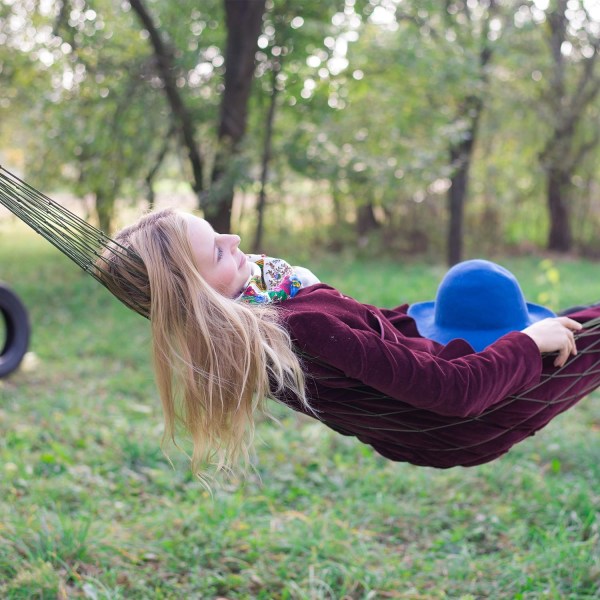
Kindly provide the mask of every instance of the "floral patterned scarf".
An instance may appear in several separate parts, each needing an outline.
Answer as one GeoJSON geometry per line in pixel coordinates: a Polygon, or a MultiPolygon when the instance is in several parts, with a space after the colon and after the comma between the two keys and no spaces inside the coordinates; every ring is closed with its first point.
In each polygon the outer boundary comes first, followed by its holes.
{"type": "Polygon", "coordinates": [[[262,304],[282,301],[294,297],[301,288],[314,283],[318,283],[318,279],[309,271],[301,267],[292,267],[284,260],[263,255],[250,254],[246,255],[251,263],[252,273],[246,286],[236,300],[253,304],[262,304]]]}

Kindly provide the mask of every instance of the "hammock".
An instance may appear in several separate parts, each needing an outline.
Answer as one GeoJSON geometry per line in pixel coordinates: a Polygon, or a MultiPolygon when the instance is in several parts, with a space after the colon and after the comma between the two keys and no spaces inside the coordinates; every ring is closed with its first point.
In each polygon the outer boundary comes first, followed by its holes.
{"type": "MultiPolygon", "coordinates": [[[[561,369],[546,368],[539,383],[517,396],[510,396],[477,417],[448,419],[403,405],[399,406],[388,397],[373,389],[350,382],[331,406],[335,419],[323,421],[339,433],[368,438],[371,431],[386,432],[410,444],[411,436],[419,436],[418,447],[427,441],[428,451],[432,456],[467,450],[490,442],[490,438],[474,444],[443,441],[445,434],[461,426],[466,432],[471,425],[485,423],[493,426],[493,414],[517,403],[525,403],[539,406],[539,410],[528,411],[527,418],[516,419],[512,427],[498,432],[498,436],[525,429],[529,420],[545,411],[548,416],[546,423],[557,414],[564,411],[600,385],[600,317],[583,322],[584,328],[575,335],[581,342],[578,355],[570,358],[561,369]],[[542,392],[550,379],[557,394],[546,398],[542,392]],[[354,423],[351,430],[345,426],[345,419],[354,423]],[[356,426],[357,419],[362,423],[356,426]]],[[[120,245],[105,234],[0,166],[0,203],[106,287],[101,275],[103,270],[97,261],[106,250],[126,256],[133,268],[143,268],[143,263],[136,253],[120,245]]],[[[321,374],[322,384],[338,377],[332,368],[322,364],[326,371],[321,374]]],[[[121,300],[125,305],[145,317],[150,318],[143,308],[131,301],[121,300]]],[[[433,466],[454,466],[428,458],[421,463],[411,460],[415,464],[429,464],[433,466]]],[[[318,370],[320,361],[310,357],[302,357],[318,370]]]]}

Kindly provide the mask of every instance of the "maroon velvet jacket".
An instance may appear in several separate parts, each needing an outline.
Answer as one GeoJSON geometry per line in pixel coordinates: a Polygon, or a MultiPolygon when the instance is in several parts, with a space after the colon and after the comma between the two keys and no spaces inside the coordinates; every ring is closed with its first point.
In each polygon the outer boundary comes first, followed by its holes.
{"type": "MultiPolygon", "coordinates": [[[[317,418],[337,432],[356,437],[389,459],[436,467],[469,466],[487,462],[506,452],[512,445],[537,431],[600,384],[600,369],[589,369],[599,361],[597,353],[580,353],[561,370],[562,377],[547,377],[555,371],[551,358],[543,361],[536,345],[529,336],[518,332],[509,333],[478,354],[465,340],[455,340],[445,345],[420,337],[412,317],[406,315],[407,305],[385,310],[361,303],[324,284],[318,284],[299,291],[297,295],[279,305],[286,326],[296,347],[303,357],[307,378],[307,392],[315,414],[305,409],[294,396],[280,399],[294,409],[317,418]]],[[[600,315],[600,308],[569,315],[581,322],[600,315]]],[[[600,342],[600,333],[595,333],[578,342],[578,347],[600,342]]]]}

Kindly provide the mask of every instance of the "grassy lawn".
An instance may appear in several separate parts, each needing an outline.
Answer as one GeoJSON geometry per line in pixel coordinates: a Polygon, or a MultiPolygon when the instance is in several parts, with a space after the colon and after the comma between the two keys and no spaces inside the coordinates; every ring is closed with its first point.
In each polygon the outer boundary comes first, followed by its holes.
{"type": "MultiPolygon", "coordinates": [[[[149,326],[44,241],[15,224],[0,224],[0,277],[19,293],[29,309],[33,331],[31,350],[21,370],[0,383],[0,597],[10,599],[50,598],[133,599],[272,599],[599,598],[600,590],[600,394],[592,396],[500,460],[482,467],[441,471],[388,462],[354,440],[341,437],[316,423],[273,405],[279,424],[267,419],[260,424],[255,471],[244,482],[215,485],[211,496],[190,474],[184,457],[175,448],[171,453],[172,467],[159,449],[162,421],[149,363],[149,326]]],[[[431,298],[445,268],[426,264],[352,260],[350,256],[320,258],[311,265],[320,277],[361,300],[386,306],[431,298]]],[[[513,258],[501,261],[518,275],[529,299],[558,307],[600,299],[600,265],[587,262],[513,258]]]]}

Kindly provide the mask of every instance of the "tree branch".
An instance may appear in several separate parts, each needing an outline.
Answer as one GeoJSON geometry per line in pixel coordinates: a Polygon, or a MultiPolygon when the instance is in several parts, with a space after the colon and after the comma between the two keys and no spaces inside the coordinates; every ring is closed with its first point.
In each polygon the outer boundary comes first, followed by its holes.
{"type": "Polygon", "coordinates": [[[593,137],[586,143],[582,144],[571,160],[568,160],[565,169],[567,172],[571,173],[574,169],[580,163],[587,153],[597,147],[600,140],[600,130],[596,130],[593,137]]]}
{"type": "Polygon", "coordinates": [[[596,97],[600,90],[600,78],[594,78],[594,71],[596,67],[598,55],[598,51],[596,49],[590,57],[585,59],[584,66],[579,79],[576,91],[573,97],[572,104],[573,111],[579,113],[596,97]]]}
{"type": "Polygon", "coordinates": [[[143,26],[148,32],[154,52],[158,73],[163,83],[165,94],[181,133],[192,168],[193,176],[192,186],[199,199],[203,190],[203,162],[195,136],[194,121],[185,104],[176,84],[174,59],[172,50],[163,40],[150,14],[144,4],[143,0],[129,0],[129,4],[138,16],[143,26]]]}

